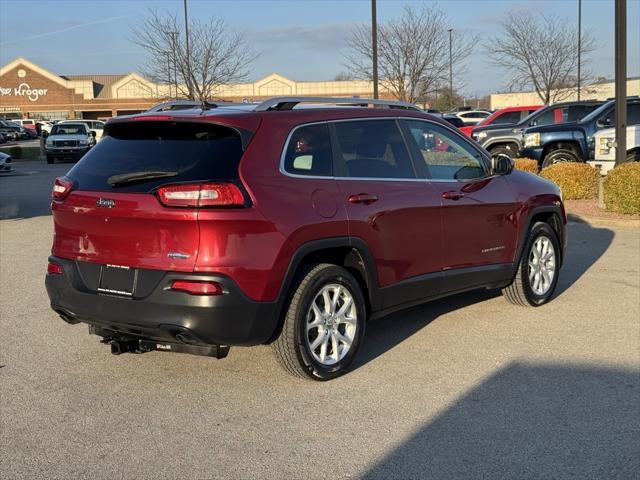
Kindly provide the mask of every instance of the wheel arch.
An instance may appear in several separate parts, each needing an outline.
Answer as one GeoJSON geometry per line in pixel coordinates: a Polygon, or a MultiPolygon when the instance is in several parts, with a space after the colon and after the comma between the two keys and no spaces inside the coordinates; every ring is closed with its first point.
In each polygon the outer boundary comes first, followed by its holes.
{"type": "Polygon", "coordinates": [[[361,238],[339,237],[333,237],[308,242],[300,246],[293,254],[283,280],[277,302],[276,315],[278,315],[277,327],[270,341],[276,339],[282,327],[284,311],[292,294],[291,290],[302,268],[306,265],[313,263],[331,263],[345,268],[355,277],[361,288],[364,296],[368,314],[381,308],[377,271],[374,258],[367,244],[361,238]]]}
{"type": "Polygon", "coordinates": [[[564,248],[566,237],[566,230],[565,225],[562,219],[563,217],[562,212],[559,206],[551,205],[534,207],[528,214],[526,222],[522,222],[524,227],[521,231],[517,252],[515,259],[515,266],[519,265],[521,261],[524,247],[526,242],[527,234],[531,226],[537,222],[543,222],[549,224],[558,237],[558,241],[561,247],[559,254],[559,265],[562,265],[564,258],[564,248]]]}
{"type": "Polygon", "coordinates": [[[540,161],[541,166],[546,156],[556,150],[564,149],[573,151],[578,157],[582,159],[581,147],[578,141],[574,140],[557,140],[550,142],[544,146],[540,161]]]}

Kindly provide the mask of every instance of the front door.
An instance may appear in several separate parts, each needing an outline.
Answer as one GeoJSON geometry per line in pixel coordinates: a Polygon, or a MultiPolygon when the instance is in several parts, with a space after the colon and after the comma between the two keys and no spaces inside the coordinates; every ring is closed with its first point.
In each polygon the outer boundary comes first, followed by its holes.
{"type": "Polygon", "coordinates": [[[441,205],[444,284],[446,291],[461,290],[472,286],[490,283],[491,276],[498,277],[508,271],[514,257],[517,239],[516,211],[517,205],[515,192],[509,185],[508,177],[492,175],[486,157],[465,138],[434,122],[418,120],[407,120],[406,125],[415,144],[415,152],[424,163],[431,189],[437,194],[441,205]]]}

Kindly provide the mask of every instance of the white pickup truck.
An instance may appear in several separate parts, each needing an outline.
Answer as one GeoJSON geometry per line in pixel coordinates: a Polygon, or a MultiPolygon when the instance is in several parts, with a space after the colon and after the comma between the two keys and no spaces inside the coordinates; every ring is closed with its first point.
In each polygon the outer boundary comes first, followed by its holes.
{"type": "MultiPolygon", "coordinates": [[[[595,145],[595,151],[594,160],[587,162],[593,166],[599,168],[602,174],[605,174],[615,166],[615,156],[616,152],[615,139],[615,128],[608,128],[599,131],[594,135],[595,145]]],[[[628,161],[640,161],[640,125],[627,126],[626,144],[627,156],[628,161]]]]}

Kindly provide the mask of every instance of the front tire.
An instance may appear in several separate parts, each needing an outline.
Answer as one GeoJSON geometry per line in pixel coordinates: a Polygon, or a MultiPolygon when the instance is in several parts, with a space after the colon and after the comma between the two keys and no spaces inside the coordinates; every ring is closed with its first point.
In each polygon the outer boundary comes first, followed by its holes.
{"type": "Polygon", "coordinates": [[[532,306],[536,307],[547,303],[553,295],[557,284],[560,265],[560,246],[556,233],[547,223],[537,222],[530,229],[521,257],[517,272],[513,282],[502,290],[504,296],[510,303],[521,306],[532,306]]]}
{"type": "Polygon", "coordinates": [[[55,163],[55,158],[48,155],[46,157],[46,162],[47,164],[51,164],[55,163]]]}
{"type": "Polygon", "coordinates": [[[548,167],[557,163],[574,162],[582,162],[582,159],[577,155],[575,151],[567,149],[557,149],[547,154],[542,163],[542,168],[548,167]]]}
{"type": "Polygon", "coordinates": [[[296,376],[321,381],[333,379],[345,373],[351,365],[363,339],[366,321],[366,310],[363,293],[356,279],[344,268],[330,264],[317,264],[305,268],[299,276],[287,308],[281,333],[272,346],[280,364],[290,373],[296,376]]]}
{"type": "Polygon", "coordinates": [[[493,156],[498,156],[496,155],[502,154],[506,155],[512,159],[516,157],[516,153],[517,153],[514,148],[513,150],[510,145],[499,145],[489,150],[490,154],[493,156]]]}

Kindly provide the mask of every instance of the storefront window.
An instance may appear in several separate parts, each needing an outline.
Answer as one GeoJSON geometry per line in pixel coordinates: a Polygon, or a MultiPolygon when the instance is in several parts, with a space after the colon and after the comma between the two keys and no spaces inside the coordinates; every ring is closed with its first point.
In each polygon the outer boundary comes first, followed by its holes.
{"type": "Polygon", "coordinates": [[[50,112],[29,112],[29,117],[38,120],[61,120],[69,118],[69,111],[52,111],[50,112]]]}

